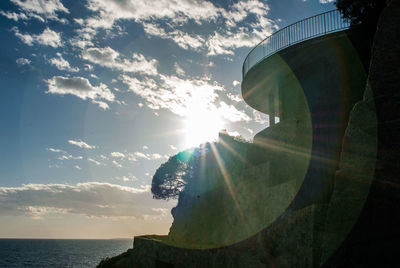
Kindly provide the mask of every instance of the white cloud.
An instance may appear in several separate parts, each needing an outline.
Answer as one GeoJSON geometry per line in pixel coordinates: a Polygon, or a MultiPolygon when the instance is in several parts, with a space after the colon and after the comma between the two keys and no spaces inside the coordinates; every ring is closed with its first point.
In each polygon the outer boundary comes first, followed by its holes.
{"type": "Polygon", "coordinates": [[[53,58],[49,59],[49,63],[57,67],[57,69],[62,70],[68,71],[71,72],[78,72],[79,70],[79,68],[75,67],[76,68],[71,67],[68,61],[63,58],[61,53],[58,52],[57,54],[56,52],[57,58],[53,58]]]}
{"type": "Polygon", "coordinates": [[[175,0],[174,1],[166,0],[151,1],[143,0],[89,0],[87,7],[94,12],[93,16],[78,22],[82,27],[74,45],[84,48],[89,46],[85,43],[90,41],[97,32],[96,28],[110,29],[114,27],[118,28],[117,20],[132,20],[143,25],[144,30],[147,35],[159,37],[165,39],[170,39],[183,49],[192,49],[198,51],[208,51],[208,55],[228,54],[232,55],[234,50],[241,47],[251,47],[279,28],[277,24],[267,17],[270,9],[268,3],[258,0],[239,1],[226,8],[218,7],[209,1],[175,0]],[[204,31],[188,32],[183,26],[189,22],[193,22],[199,25],[198,30],[202,27],[209,27],[210,22],[218,22],[218,27],[212,35],[204,35],[204,31]],[[169,22],[165,24],[158,23],[161,19],[169,22]]]}
{"type": "Polygon", "coordinates": [[[53,148],[49,147],[51,148],[46,148],[46,150],[55,153],[60,153],[61,155],[56,158],[61,161],[66,160],[81,160],[84,158],[81,156],[74,156],[69,154],[65,151],[60,149],[53,148]]]}
{"type": "Polygon", "coordinates": [[[78,165],[75,165],[74,168],[78,170],[79,170],[83,169],[78,165]]]}
{"type": "Polygon", "coordinates": [[[93,66],[89,64],[84,64],[84,70],[87,71],[93,71],[93,66]]]}
{"type": "Polygon", "coordinates": [[[173,145],[169,145],[169,147],[173,150],[178,150],[176,149],[178,148],[173,145]]]}
{"type": "Polygon", "coordinates": [[[176,61],[174,65],[176,73],[179,75],[184,76],[185,74],[185,72],[176,61]]]}
{"type": "Polygon", "coordinates": [[[120,168],[124,167],[118,162],[114,160],[113,159],[112,164],[119,168],[120,168]]]}
{"type": "Polygon", "coordinates": [[[247,122],[251,120],[251,118],[244,112],[236,109],[233,105],[229,105],[222,101],[221,100],[220,105],[218,108],[218,111],[221,115],[224,118],[229,121],[234,122],[245,121],[247,122]]]}
{"type": "Polygon", "coordinates": [[[77,146],[81,148],[88,149],[92,149],[96,148],[96,146],[90,145],[85,142],[81,140],[68,140],[68,144],[69,143],[73,145],[77,146]]]}
{"type": "Polygon", "coordinates": [[[95,165],[100,166],[104,165],[105,167],[105,164],[98,161],[92,158],[90,158],[86,159],[90,162],[94,163],[95,165]]]}
{"type": "Polygon", "coordinates": [[[45,149],[51,152],[60,153],[66,153],[66,151],[60,149],[52,148],[47,148],[45,149]]]}
{"type": "Polygon", "coordinates": [[[85,23],[84,19],[80,18],[76,18],[72,19],[75,20],[73,21],[80,25],[82,25],[80,26],[84,25],[84,21],[85,23]]]}
{"type": "Polygon", "coordinates": [[[66,94],[70,94],[78,97],[84,100],[88,99],[97,104],[103,109],[107,109],[109,108],[108,104],[101,100],[112,102],[114,101],[115,97],[114,95],[106,85],[102,83],[98,86],[92,86],[88,79],[81,77],[71,77],[55,76],[50,79],[46,80],[48,86],[48,90],[46,93],[65,95],[66,94]]]}
{"type": "Polygon", "coordinates": [[[177,29],[167,32],[157,24],[153,24],[149,22],[143,24],[144,31],[149,35],[156,36],[165,39],[169,39],[175,42],[179,46],[185,49],[191,48],[197,50],[201,48],[205,44],[205,39],[199,35],[195,34],[189,34],[177,29]]]}
{"type": "Polygon", "coordinates": [[[0,15],[2,15],[9,19],[11,19],[17,22],[17,21],[22,20],[26,20],[29,18],[23,13],[7,12],[5,12],[1,10],[0,11],[0,15]]]}
{"type": "Polygon", "coordinates": [[[228,31],[224,33],[219,33],[217,32],[207,40],[208,54],[209,56],[225,54],[228,55],[233,55],[235,49],[243,47],[252,47],[269,35],[273,33],[273,27],[271,26],[269,27],[271,28],[259,31],[255,30],[249,32],[245,29],[239,29],[239,31],[235,33],[228,31]]]}
{"type": "MultiPolygon", "coordinates": [[[[114,152],[110,153],[111,157],[122,159],[127,159],[127,160],[135,162],[136,161],[139,159],[152,160],[157,160],[165,158],[166,157],[162,155],[157,153],[145,153],[141,152],[127,153],[114,152]]],[[[113,164],[117,166],[120,164],[117,162],[113,164]]],[[[146,150],[149,148],[145,149],[146,150]]]]}
{"type": "Polygon", "coordinates": [[[240,133],[236,131],[227,131],[229,130],[225,131],[229,134],[229,136],[237,137],[240,136],[240,133]]]}
{"type": "Polygon", "coordinates": [[[0,187],[0,215],[20,215],[34,217],[41,216],[45,216],[50,213],[67,213],[84,215],[88,217],[130,217],[141,218],[145,215],[160,215],[161,212],[153,210],[153,208],[162,207],[167,207],[166,202],[160,203],[159,201],[153,200],[150,191],[150,186],[146,186],[139,188],[127,187],[114,184],[95,182],[87,182],[74,185],[62,184],[30,184],[19,187],[0,187]]]}
{"type": "Polygon", "coordinates": [[[149,148],[149,147],[145,145],[146,146],[141,147],[144,149],[142,150],[148,150],[149,148]]]}
{"type": "Polygon", "coordinates": [[[157,75],[157,62],[155,59],[147,60],[144,56],[140,54],[134,53],[131,59],[122,58],[120,54],[109,46],[104,48],[88,48],[82,52],[82,58],[96,64],[113,69],[124,71],[122,72],[138,73],[150,75],[157,75]]]}
{"type": "Polygon", "coordinates": [[[228,93],[227,96],[229,99],[235,102],[239,102],[243,101],[242,97],[238,94],[236,94],[228,93]]]}
{"type": "Polygon", "coordinates": [[[44,21],[42,17],[49,19],[60,20],[56,13],[58,12],[69,13],[68,9],[64,7],[62,3],[58,0],[27,0],[23,1],[19,0],[11,0],[11,2],[18,6],[21,11],[25,12],[26,16],[35,18],[44,21]]]}
{"type": "Polygon", "coordinates": [[[31,60],[24,58],[18,58],[16,61],[17,64],[20,65],[29,65],[31,62],[31,60]]]}
{"type": "Polygon", "coordinates": [[[88,6],[90,10],[98,12],[98,16],[93,17],[87,20],[87,23],[93,27],[99,27],[108,28],[112,27],[115,21],[123,19],[130,19],[138,22],[153,19],[161,19],[159,18],[170,19],[176,23],[180,23],[192,20],[199,24],[203,21],[210,21],[215,19],[218,14],[218,8],[214,6],[211,2],[205,1],[177,0],[173,1],[167,0],[150,1],[144,0],[127,0],[123,1],[117,0],[89,0],[88,6]]]}
{"type": "Polygon", "coordinates": [[[262,113],[257,111],[258,110],[253,110],[253,117],[255,121],[256,122],[260,124],[264,124],[268,122],[268,117],[269,119],[268,115],[262,113]]]}
{"type": "Polygon", "coordinates": [[[133,174],[129,174],[127,175],[115,177],[116,180],[119,180],[124,182],[135,181],[137,180],[136,176],[132,175],[133,174]]]}
{"type": "Polygon", "coordinates": [[[135,152],[134,155],[139,158],[150,159],[149,156],[141,152],[135,152]]]}
{"type": "Polygon", "coordinates": [[[234,85],[232,86],[236,86],[241,84],[239,81],[235,80],[234,80],[232,84],[234,85]]]}
{"type": "Polygon", "coordinates": [[[126,157],[125,154],[124,154],[120,152],[112,152],[110,153],[111,157],[118,158],[125,158],[126,157]]]}
{"type": "Polygon", "coordinates": [[[147,107],[157,110],[163,108],[167,109],[178,115],[184,116],[188,109],[192,108],[192,104],[200,103],[203,105],[208,105],[216,100],[218,96],[216,92],[225,90],[221,86],[209,84],[207,81],[201,80],[187,80],[172,76],[161,76],[161,82],[159,83],[151,78],[145,78],[142,80],[122,74],[121,79],[123,83],[127,84],[130,89],[136,94],[140,96],[146,101],[147,107]]]}
{"type": "MultiPolygon", "coordinates": [[[[70,44],[75,47],[77,47],[81,49],[85,49],[86,47],[90,47],[94,45],[92,41],[88,40],[83,40],[79,38],[74,38],[70,40],[70,44]]],[[[92,38],[91,36],[90,38],[92,38]]]]}
{"type": "Polygon", "coordinates": [[[147,155],[150,159],[155,160],[161,159],[165,157],[157,153],[152,153],[154,154],[149,154],[147,155]]]}
{"type": "Polygon", "coordinates": [[[81,160],[84,158],[81,156],[75,156],[77,157],[68,154],[64,154],[64,155],[58,157],[57,159],[62,161],[65,160],[81,160]]]}
{"type": "MultiPolygon", "coordinates": [[[[208,37],[193,33],[188,33],[176,28],[187,20],[178,20],[174,21],[166,27],[150,20],[141,21],[145,32],[150,35],[157,36],[161,38],[173,40],[178,45],[184,49],[203,50],[205,47],[209,55],[217,55],[224,54],[233,55],[235,49],[242,47],[252,47],[274,31],[278,29],[277,23],[267,17],[270,9],[267,3],[257,0],[249,0],[247,1],[240,1],[230,6],[227,10],[222,8],[213,7],[209,17],[205,14],[204,20],[211,20],[218,19],[225,22],[220,24],[216,32],[208,37]],[[252,22],[245,24],[242,22],[250,16],[253,17],[252,22]],[[238,23],[242,23],[244,26],[238,26],[238,23]]],[[[189,14],[185,14],[186,18],[191,18],[189,14]]]]}
{"type": "Polygon", "coordinates": [[[62,45],[60,32],[58,33],[54,31],[47,27],[41,34],[26,34],[20,33],[17,27],[13,27],[12,30],[17,37],[23,42],[28,45],[31,46],[35,43],[37,43],[43,45],[50,46],[56,48],[61,46],[62,45]]]}
{"type": "Polygon", "coordinates": [[[213,84],[205,79],[184,79],[177,77],[160,75],[160,81],[158,82],[151,78],[146,77],[141,80],[123,74],[120,78],[133,92],[143,98],[146,102],[147,107],[154,110],[162,109],[166,109],[177,115],[184,117],[194,111],[212,113],[231,122],[244,121],[249,121],[250,119],[245,112],[239,110],[234,107],[223,102],[218,102],[218,93],[225,90],[223,87],[215,83],[213,84]]]}
{"type": "Polygon", "coordinates": [[[336,0],[319,0],[320,3],[325,4],[334,2],[336,0]]]}

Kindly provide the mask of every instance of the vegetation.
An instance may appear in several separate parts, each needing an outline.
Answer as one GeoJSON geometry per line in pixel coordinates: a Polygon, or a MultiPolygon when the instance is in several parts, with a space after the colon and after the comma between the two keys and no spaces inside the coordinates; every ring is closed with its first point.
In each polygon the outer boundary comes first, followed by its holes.
{"type": "Polygon", "coordinates": [[[379,18],[380,14],[386,5],[386,0],[336,0],[335,4],[337,8],[338,8],[345,18],[349,20],[353,26],[361,24],[365,26],[375,27],[379,18]]]}
{"type": "Polygon", "coordinates": [[[247,151],[251,144],[242,138],[232,137],[226,135],[220,137],[220,142],[206,143],[197,148],[185,150],[171,157],[163,164],[158,168],[152,180],[152,186],[151,190],[155,199],[176,199],[188,184],[201,177],[201,169],[202,165],[207,166],[208,171],[219,170],[218,161],[215,156],[216,151],[227,170],[234,170],[245,160],[240,156],[245,156],[247,151]]]}

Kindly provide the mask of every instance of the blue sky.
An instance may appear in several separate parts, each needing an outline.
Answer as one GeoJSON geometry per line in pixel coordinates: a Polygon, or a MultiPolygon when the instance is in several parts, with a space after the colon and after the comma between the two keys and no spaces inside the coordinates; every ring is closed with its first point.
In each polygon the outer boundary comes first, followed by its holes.
{"type": "Polygon", "coordinates": [[[176,203],[152,200],[149,190],[151,178],[158,166],[178,151],[216,137],[218,130],[224,128],[232,133],[250,139],[259,131],[267,126],[267,116],[255,111],[245,104],[240,95],[241,69],[244,58],[253,46],[276,30],[299,20],[334,8],[332,1],[273,0],[221,1],[161,0],[157,1],[133,0],[92,0],[80,1],[46,0],[5,0],[0,3],[0,37],[2,41],[0,53],[1,104],[0,175],[0,237],[74,237],[91,238],[126,237],[146,233],[167,233],[172,219],[169,211],[176,203]]]}

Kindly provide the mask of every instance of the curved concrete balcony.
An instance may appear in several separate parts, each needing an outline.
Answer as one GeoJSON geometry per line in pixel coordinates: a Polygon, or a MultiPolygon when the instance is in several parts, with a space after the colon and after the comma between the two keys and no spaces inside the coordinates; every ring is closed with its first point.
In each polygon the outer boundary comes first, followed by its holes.
{"type": "Polygon", "coordinates": [[[356,30],[349,30],[349,24],[345,21],[337,10],[332,10],[300,21],[281,29],[264,40],[251,50],[244,62],[242,72],[243,76],[242,89],[242,96],[249,105],[255,109],[270,115],[270,126],[275,123],[275,117],[279,117],[281,122],[284,118],[293,118],[298,111],[293,107],[298,106],[298,95],[305,96],[312,113],[317,94],[324,94],[337,100],[341,91],[346,91],[350,88],[354,88],[353,84],[363,80],[365,75],[364,68],[359,68],[362,61],[357,50],[363,40],[356,40],[364,37],[356,30]],[[335,96],[330,96],[331,92],[335,96]]]}
{"type": "Polygon", "coordinates": [[[311,200],[324,200],[328,198],[337,164],[339,160],[344,133],[349,119],[349,112],[356,102],[362,99],[366,83],[366,64],[369,60],[369,48],[366,39],[371,38],[360,28],[349,29],[349,24],[344,21],[338,11],[334,10],[300,21],[282,29],[270,36],[255,47],[246,58],[243,67],[242,95],[247,104],[259,111],[269,115],[269,126],[255,135],[254,140],[257,148],[253,155],[253,163],[271,162],[271,166],[276,167],[275,176],[281,178],[280,169],[285,159],[284,167],[288,168],[298,162],[308,167],[304,177],[304,181],[297,196],[299,203],[305,204],[311,200]],[[279,123],[275,124],[275,117],[279,117],[279,123]]]}

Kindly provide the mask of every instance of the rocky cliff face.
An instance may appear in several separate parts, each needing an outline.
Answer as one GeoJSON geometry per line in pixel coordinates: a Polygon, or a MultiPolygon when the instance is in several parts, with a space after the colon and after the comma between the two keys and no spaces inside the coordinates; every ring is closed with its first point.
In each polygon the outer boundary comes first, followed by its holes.
{"type": "Polygon", "coordinates": [[[305,178],[311,156],[311,145],[312,141],[311,124],[309,118],[301,120],[287,120],[269,128],[268,139],[258,137],[254,143],[246,143],[246,149],[242,150],[243,145],[237,142],[222,141],[214,145],[203,163],[204,174],[198,174],[194,180],[186,186],[185,190],[180,194],[177,207],[173,209],[174,221],[170,229],[169,237],[179,246],[202,248],[210,248],[230,245],[246,239],[256,234],[271,224],[287,209],[294,199],[305,178]]]}
{"type": "Polygon", "coordinates": [[[335,183],[335,189],[328,212],[325,242],[326,247],[333,247],[340,246],[336,253],[330,258],[326,253],[322,259],[327,261],[327,267],[393,267],[399,264],[396,249],[400,240],[400,178],[400,71],[399,65],[400,61],[400,1],[393,0],[381,15],[373,44],[371,62],[367,88],[362,101],[353,108],[343,144],[340,167],[336,174],[335,183]],[[343,230],[353,227],[350,233],[343,230]]]}

